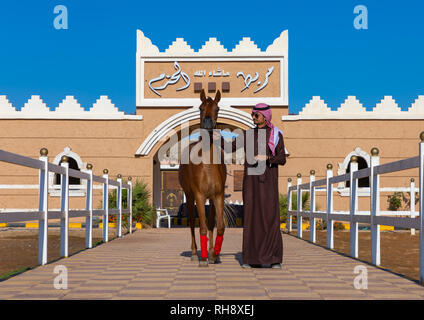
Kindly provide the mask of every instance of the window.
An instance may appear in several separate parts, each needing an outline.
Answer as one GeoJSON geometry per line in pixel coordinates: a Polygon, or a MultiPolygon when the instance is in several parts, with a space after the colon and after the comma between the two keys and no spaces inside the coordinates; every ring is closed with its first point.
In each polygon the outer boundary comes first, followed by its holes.
{"type": "MultiPolygon", "coordinates": [[[[67,156],[68,160],[69,168],[72,169],[85,172],[86,163],[83,163],[81,157],[76,153],[72,151],[69,147],[65,147],[63,151],[56,156],[52,162],[57,165],[61,166],[61,160],[62,156],[67,156]]],[[[86,188],[86,180],[78,178],[73,177],[69,177],[69,187],[70,185],[69,195],[72,197],[80,197],[85,196],[86,188]]],[[[60,185],[61,187],[61,175],[53,172],[49,172],[49,195],[56,197],[61,197],[60,185]]]]}
{"type": "MultiPolygon", "coordinates": [[[[365,177],[358,180],[358,188],[369,188],[370,186],[369,177],[365,177]]],[[[365,159],[361,157],[358,157],[358,170],[360,170],[368,167],[367,163],[365,159]]],[[[350,163],[351,163],[350,161],[346,170],[346,173],[350,173],[350,163]]],[[[346,188],[350,188],[350,181],[346,181],[346,188]]]]}
{"type": "MultiPolygon", "coordinates": [[[[73,158],[72,157],[68,157],[69,168],[72,169],[80,171],[77,161],[73,158]]],[[[69,185],[80,185],[81,183],[80,178],[70,177],[69,178],[69,185]]],[[[56,185],[60,185],[61,183],[61,175],[59,174],[55,174],[55,183],[56,185]]],[[[61,165],[62,161],[60,161],[59,163],[59,167],[61,165]]]]}

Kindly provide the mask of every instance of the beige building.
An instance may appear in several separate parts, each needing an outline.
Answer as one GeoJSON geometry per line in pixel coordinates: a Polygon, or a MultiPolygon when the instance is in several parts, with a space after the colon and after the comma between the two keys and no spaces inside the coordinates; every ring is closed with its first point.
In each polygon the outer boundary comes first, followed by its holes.
{"type": "MultiPolygon", "coordinates": [[[[232,51],[228,51],[214,38],[210,38],[199,51],[195,51],[180,37],[163,53],[141,32],[137,32],[136,75],[136,115],[123,114],[106,96],[101,96],[89,111],[85,111],[74,97],[69,96],[52,112],[39,96],[33,96],[20,111],[16,110],[4,96],[0,96],[0,149],[38,159],[41,147],[47,147],[49,161],[59,165],[62,154],[70,157],[70,167],[84,171],[88,162],[93,165],[94,174],[100,175],[106,167],[112,177],[121,172],[125,180],[128,176],[144,181],[152,192],[154,206],[167,208],[174,213],[185,199],[176,177],[178,166],[158,161],[158,152],[170,133],[181,131],[182,126],[188,124],[191,131],[199,127],[199,95],[203,88],[213,99],[218,89],[222,95],[218,124],[219,128],[232,130],[253,128],[250,112],[255,103],[264,102],[271,106],[273,113],[273,123],[283,131],[289,157],[286,165],[279,169],[279,185],[281,193],[286,193],[288,177],[296,181],[296,173],[302,173],[304,183],[308,181],[310,169],[316,170],[316,180],[326,177],[326,164],[333,163],[334,175],[346,173],[352,155],[359,156],[359,169],[370,165],[370,149],[376,146],[380,151],[380,163],[390,162],[418,155],[419,133],[423,131],[424,107],[424,96],[420,96],[407,111],[402,111],[391,97],[386,97],[371,111],[366,111],[355,97],[348,97],[337,111],[331,111],[319,97],[313,97],[298,115],[289,115],[288,82],[288,32],[284,31],[265,51],[261,51],[249,38],[243,38],[232,51]]],[[[34,187],[38,182],[38,171],[0,162],[0,208],[38,208],[38,190],[34,187]]],[[[227,202],[241,202],[242,164],[229,165],[227,181],[227,202]]],[[[418,169],[381,176],[381,187],[409,187],[411,178],[418,177],[418,169]]],[[[85,184],[78,180],[71,180],[70,207],[74,209],[85,208],[85,184]]],[[[335,187],[334,210],[347,210],[349,190],[343,182],[335,187]]],[[[59,179],[52,173],[49,178],[50,207],[58,209],[60,202],[59,179]]],[[[365,178],[359,185],[359,210],[369,210],[369,185],[365,178]]],[[[325,210],[324,192],[317,194],[318,209],[325,210]]],[[[95,189],[95,207],[101,207],[101,189],[95,189]]],[[[382,192],[381,209],[387,210],[386,196],[394,191],[382,192]]]]}

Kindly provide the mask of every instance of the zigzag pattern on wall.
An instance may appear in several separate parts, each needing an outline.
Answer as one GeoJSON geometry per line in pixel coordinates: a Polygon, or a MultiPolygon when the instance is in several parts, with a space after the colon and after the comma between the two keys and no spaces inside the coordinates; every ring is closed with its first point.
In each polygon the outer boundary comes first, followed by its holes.
{"type": "Polygon", "coordinates": [[[303,107],[298,116],[284,116],[283,119],[289,120],[289,117],[303,119],[316,119],[323,118],[346,119],[350,118],[365,119],[370,119],[374,118],[383,119],[411,119],[424,118],[424,95],[420,95],[408,109],[409,110],[403,112],[392,96],[385,96],[371,111],[367,111],[366,109],[355,96],[349,96],[341,106],[336,110],[331,110],[325,102],[319,96],[315,96],[303,107]]]}
{"type": "Polygon", "coordinates": [[[271,45],[269,45],[265,51],[261,51],[253,41],[248,37],[243,37],[242,39],[235,47],[232,51],[228,51],[217,39],[213,37],[206,41],[200,50],[196,52],[183,38],[177,38],[164,52],[160,52],[159,48],[153,44],[151,40],[145,36],[141,30],[137,30],[137,49],[138,55],[142,57],[153,56],[165,56],[169,57],[182,56],[288,56],[288,31],[286,30],[281,33],[279,37],[275,39],[271,45]]]}
{"type": "Polygon", "coordinates": [[[100,97],[87,112],[73,96],[68,96],[61,102],[57,108],[53,111],[44,103],[40,96],[34,95],[26,102],[23,108],[19,111],[13,106],[5,95],[0,95],[0,119],[73,119],[142,119],[142,116],[128,115],[118,109],[107,96],[100,96],[100,97]]]}

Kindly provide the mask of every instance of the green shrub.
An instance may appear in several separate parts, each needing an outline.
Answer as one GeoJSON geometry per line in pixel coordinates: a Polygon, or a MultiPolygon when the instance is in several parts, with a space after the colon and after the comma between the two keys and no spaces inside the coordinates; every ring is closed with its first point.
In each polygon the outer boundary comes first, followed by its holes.
{"type": "MultiPolygon", "coordinates": [[[[316,220],[316,225],[315,223],[316,229],[317,230],[326,230],[327,228],[327,223],[325,220],[319,221],[321,220],[316,220]]],[[[338,231],[343,230],[345,230],[345,228],[343,224],[339,222],[335,222],[334,225],[334,230],[338,231]]],[[[308,225],[307,230],[310,230],[310,226],[309,227],[308,225]]]]}
{"type": "MultiPolygon", "coordinates": [[[[133,185],[132,204],[132,218],[133,222],[141,222],[145,225],[152,226],[155,224],[156,218],[156,211],[149,201],[151,194],[147,187],[147,184],[141,181],[137,180],[133,185]]],[[[109,208],[117,208],[117,191],[116,189],[109,192],[109,208]]],[[[123,188],[122,196],[123,204],[123,208],[127,208],[127,190],[123,188]]],[[[123,214],[122,221],[123,226],[127,228],[128,214],[123,214]]],[[[109,216],[109,222],[116,222],[116,216],[109,216]]],[[[127,183],[125,180],[123,183],[127,183]]]]}
{"type": "MultiPolygon", "coordinates": [[[[288,195],[280,194],[279,198],[280,208],[280,221],[283,222],[287,222],[288,210],[288,195]]],[[[309,192],[304,192],[306,193],[302,193],[302,210],[305,211],[309,210],[309,192]]],[[[296,193],[292,193],[292,209],[293,211],[297,210],[297,195],[296,193]]],[[[296,219],[295,215],[294,217],[293,215],[293,221],[296,219]]]]}
{"type": "Polygon", "coordinates": [[[396,192],[392,195],[389,195],[387,201],[389,204],[389,205],[388,209],[391,211],[396,211],[401,207],[402,201],[402,192],[396,192]]]}
{"type": "Polygon", "coordinates": [[[345,230],[345,226],[340,222],[334,222],[334,230],[338,231],[345,230]]]}
{"type": "Polygon", "coordinates": [[[320,220],[322,221],[317,221],[316,224],[316,230],[326,230],[327,228],[327,222],[324,220],[320,220]]]}

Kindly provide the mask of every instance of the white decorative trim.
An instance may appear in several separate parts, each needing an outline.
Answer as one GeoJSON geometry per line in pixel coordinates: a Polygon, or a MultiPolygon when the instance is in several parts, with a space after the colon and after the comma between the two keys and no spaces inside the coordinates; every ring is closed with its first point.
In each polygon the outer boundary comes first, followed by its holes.
{"type": "Polygon", "coordinates": [[[248,37],[243,37],[243,39],[239,42],[233,50],[232,53],[235,55],[248,56],[253,55],[257,55],[262,53],[261,51],[253,41],[248,37]]]}
{"type": "Polygon", "coordinates": [[[420,95],[411,106],[408,110],[408,113],[413,114],[417,114],[421,115],[424,114],[424,95],[420,95]]]}
{"type": "Polygon", "coordinates": [[[195,54],[194,53],[194,51],[187,43],[183,38],[177,38],[169,47],[169,48],[165,50],[165,54],[170,55],[182,55],[182,56],[195,54]]]}
{"type": "Polygon", "coordinates": [[[66,96],[66,97],[59,105],[55,110],[56,113],[59,113],[65,115],[71,115],[80,114],[84,112],[84,110],[78,102],[73,96],[66,96]]]}
{"type": "Polygon", "coordinates": [[[280,35],[279,37],[275,39],[273,43],[266,49],[266,53],[269,55],[282,55],[287,56],[288,54],[288,30],[284,30],[280,35]]]}
{"type": "Polygon", "coordinates": [[[17,112],[16,110],[5,95],[1,95],[0,98],[0,112],[11,113],[17,112]]]}
{"type": "Polygon", "coordinates": [[[122,116],[124,113],[117,108],[108,97],[109,96],[100,96],[100,98],[96,100],[96,101],[93,106],[90,110],[93,114],[105,115],[108,114],[118,114],[122,116]]]}
{"type": "Polygon", "coordinates": [[[35,114],[48,115],[52,112],[51,111],[43,101],[40,96],[36,95],[33,95],[24,106],[21,110],[19,114],[26,115],[31,115],[35,114]]]}
{"type": "Polygon", "coordinates": [[[107,96],[100,96],[100,97],[89,111],[85,111],[73,96],[67,96],[53,112],[38,95],[33,95],[25,104],[21,111],[16,110],[7,98],[6,96],[0,96],[0,119],[77,119],[108,120],[141,120],[144,118],[140,115],[128,115],[118,109],[107,96]]]}
{"type": "Polygon", "coordinates": [[[376,106],[373,110],[373,113],[378,114],[386,115],[389,114],[394,115],[402,113],[401,109],[399,108],[397,103],[395,101],[392,96],[385,96],[383,100],[379,103],[376,106]]]}
{"type": "Polygon", "coordinates": [[[297,115],[282,116],[282,121],[316,120],[349,120],[372,119],[391,120],[424,119],[424,96],[420,95],[407,111],[402,111],[394,99],[390,96],[386,96],[374,107],[372,111],[367,111],[355,96],[348,96],[344,103],[336,110],[331,110],[323,100],[319,96],[314,96],[297,115]]]}
{"type": "MultiPolygon", "coordinates": [[[[161,98],[159,99],[141,99],[142,103],[138,106],[161,107],[175,107],[176,105],[180,107],[199,107],[201,103],[200,98],[161,98]],[[178,101],[178,103],[175,102],[178,101]]],[[[236,107],[237,106],[243,107],[248,106],[253,106],[259,103],[265,103],[271,106],[287,106],[286,101],[280,98],[221,98],[220,106],[223,104],[236,107]]]]}
{"type": "Polygon", "coordinates": [[[227,54],[228,52],[226,48],[215,38],[210,38],[202,47],[199,51],[199,54],[204,55],[216,55],[227,54]]]}
{"type": "MultiPolygon", "coordinates": [[[[135,155],[147,156],[154,146],[169,132],[179,126],[192,120],[196,119],[200,119],[200,113],[198,107],[194,107],[174,115],[165,121],[155,128],[143,142],[138,149],[135,154],[135,155]]],[[[251,116],[251,115],[247,113],[232,107],[224,106],[220,104],[219,117],[236,121],[245,125],[253,129],[254,125],[251,116]]]]}
{"type": "Polygon", "coordinates": [[[177,38],[165,52],[160,52],[157,46],[153,45],[151,40],[145,36],[141,30],[137,30],[137,58],[148,57],[182,57],[186,56],[199,57],[206,55],[215,55],[224,57],[247,56],[245,57],[258,56],[264,57],[271,56],[278,56],[280,57],[288,55],[288,31],[286,30],[282,32],[278,38],[274,40],[272,44],[265,51],[261,51],[253,41],[248,37],[243,37],[241,41],[236,46],[232,51],[228,51],[216,38],[209,38],[199,51],[194,51],[183,38],[177,38]]]}
{"type": "Polygon", "coordinates": [[[318,96],[313,96],[309,103],[305,105],[305,106],[299,113],[299,115],[307,114],[310,115],[330,115],[335,112],[333,111],[332,111],[322,99],[318,96]]]}
{"type": "Polygon", "coordinates": [[[355,96],[348,96],[348,97],[345,101],[340,107],[337,111],[337,112],[346,114],[357,115],[362,115],[367,114],[367,111],[355,96]]]}
{"type": "Polygon", "coordinates": [[[143,32],[141,30],[137,30],[137,50],[138,56],[144,55],[143,56],[155,55],[159,54],[159,50],[157,46],[154,46],[149,38],[145,37],[143,32]]]}

